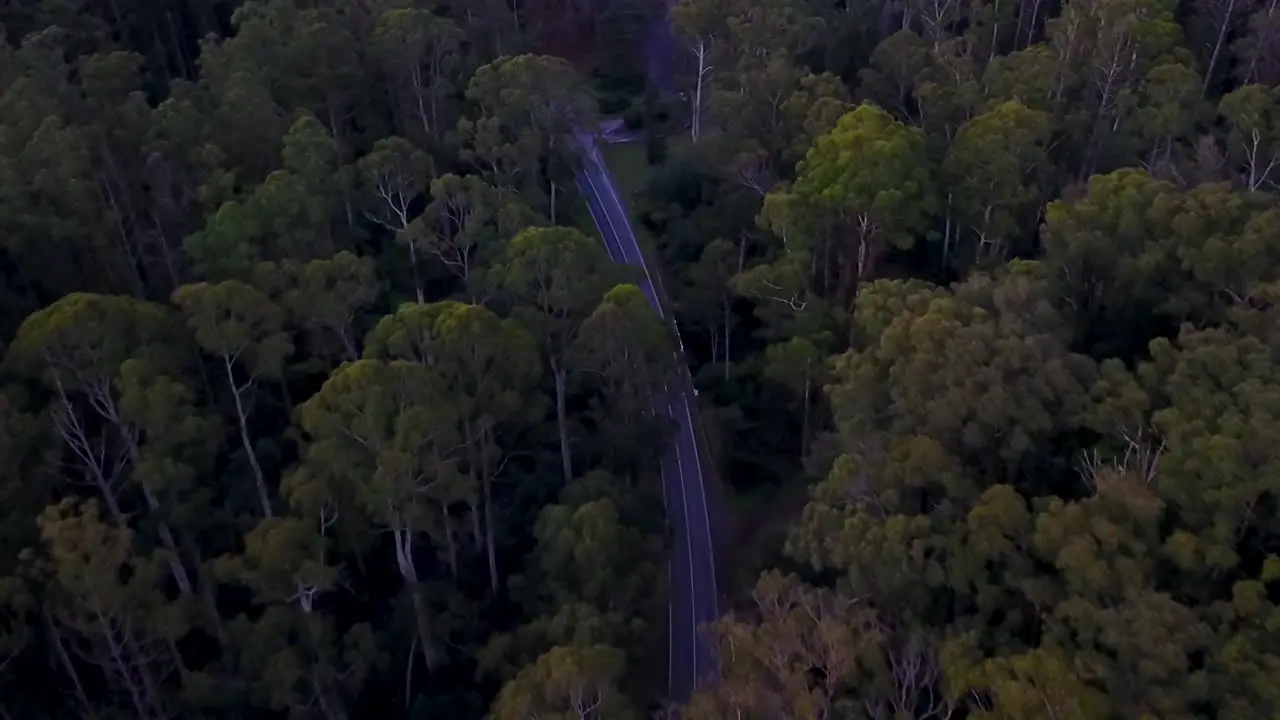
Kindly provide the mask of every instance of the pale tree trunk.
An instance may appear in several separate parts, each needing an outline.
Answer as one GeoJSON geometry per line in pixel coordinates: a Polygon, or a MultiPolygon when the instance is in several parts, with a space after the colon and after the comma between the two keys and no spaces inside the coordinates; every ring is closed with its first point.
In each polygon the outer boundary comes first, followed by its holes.
{"type": "Polygon", "coordinates": [[[346,714],[340,703],[336,702],[331,698],[325,681],[318,676],[317,672],[313,669],[311,675],[311,682],[315,696],[315,700],[322,716],[328,720],[346,720],[346,714]]]}
{"type": "Polygon", "coordinates": [[[1202,98],[1206,96],[1227,34],[1229,29],[1237,0],[1228,0],[1227,6],[1220,23],[1213,51],[1204,73],[1202,85],[1202,98]]]}
{"type": "Polygon", "coordinates": [[[127,623],[122,623],[116,618],[103,616],[101,612],[95,608],[94,612],[101,627],[102,638],[106,647],[106,656],[101,662],[108,678],[114,677],[123,687],[129,698],[139,720],[147,720],[153,717],[150,711],[151,700],[141,680],[146,673],[145,668],[139,667],[139,678],[134,678],[132,670],[134,664],[140,662],[140,657],[126,657],[124,643],[133,644],[116,636],[117,628],[123,626],[127,627],[127,623]]]}
{"type": "Polygon", "coordinates": [[[139,680],[144,696],[153,712],[153,716],[158,720],[166,720],[169,716],[158,690],[157,686],[150,667],[148,665],[148,657],[139,644],[137,639],[126,634],[125,643],[133,663],[136,667],[139,680]]]}
{"type": "Polygon", "coordinates": [[[477,549],[483,547],[485,536],[482,526],[481,518],[483,511],[481,507],[481,498],[477,496],[472,501],[470,505],[470,515],[472,539],[477,549]]]}
{"type": "Polygon", "coordinates": [[[557,185],[553,180],[549,180],[549,189],[550,209],[549,216],[551,225],[555,227],[557,220],[556,216],[557,200],[557,185]]]}
{"type": "Polygon", "coordinates": [[[730,356],[731,330],[730,325],[732,301],[730,296],[726,295],[722,302],[722,321],[723,341],[722,345],[724,378],[728,382],[730,375],[730,356]]]}
{"type": "Polygon", "coordinates": [[[494,470],[491,462],[490,449],[494,447],[491,427],[484,427],[481,432],[480,462],[486,549],[490,582],[492,593],[496,596],[499,590],[499,578],[496,553],[495,531],[493,513],[493,494],[494,470]]]}
{"type": "Polygon", "coordinates": [[[696,143],[700,139],[704,88],[712,68],[708,63],[710,49],[709,44],[706,40],[700,38],[692,49],[697,61],[697,70],[695,90],[691,103],[691,127],[690,134],[692,142],[696,143]]]}
{"type": "Polygon", "coordinates": [[[489,575],[492,593],[496,596],[499,590],[499,579],[496,555],[494,524],[492,508],[492,480],[486,472],[483,483],[483,494],[484,520],[486,536],[486,545],[489,575]]]}
{"type": "Polygon", "coordinates": [[[413,277],[415,291],[418,304],[425,304],[425,296],[418,260],[416,243],[412,236],[407,234],[406,230],[402,230],[397,234],[402,234],[405,239],[409,252],[411,270],[413,277]]]}
{"type": "Polygon", "coordinates": [[[992,15],[992,29],[987,63],[988,65],[997,57],[998,53],[999,27],[1000,27],[999,19],[1000,5],[999,0],[995,0],[992,15]]]}
{"type": "Polygon", "coordinates": [[[429,97],[429,105],[430,123],[432,127],[439,127],[440,123],[439,118],[439,93],[438,89],[441,83],[441,75],[440,68],[443,61],[442,54],[438,45],[433,48],[431,70],[431,81],[429,97]]]}
{"type": "Polygon", "coordinates": [[[428,670],[434,669],[435,660],[430,635],[430,614],[412,555],[411,534],[407,528],[399,527],[392,530],[398,569],[407,583],[412,594],[412,602],[419,645],[428,670]]]}
{"type": "Polygon", "coordinates": [[[558,359],[553,357],[551,363],[554,378],[556,401],[557,422],[564,480],[567,485],[573,478],[566,410],[567,372],[558,359]]]}
{"type": "Polygon", "coordinates": [[[265,476],[256,455],[247,425],[247,412],[244,406],[242,395],[246,390],[252,386],[252,380],[244,386],[237,384],[234,375],[231,357],[225,353],[222,356],[225,371],[232,393],[235,405],[240,439],[254,474],[259,501],[265,518],[272,518],[273,514],[265,476]]]}
{"type": "MultiPolygon", "coordinates": [[[[1241,77],[1248,82],[1257,82],[1257,70],[1258,60],[1262,53],[1260,49],[1256,49],[1251,55],[1249,65],[1241,77]]],[[[1269,18],[1280,6],[1280,0],[1271,0],[1264,14],[1269,18]]]]}
{"type": "Polygon", "coordinates": [[[106,465],[107,458],[93,446],[89,439],[78,414],[63,390],[61,383],[55,374],[59,407],[55,407],[52,412],[54,423],[60,435],[73,454],[83,463],[90,482],[100,493],[111,518],[116,524],[124,525],[126,520],[119,504],[115,486],[121,468],[118,466],[108,471],[106,465]]]}
{"type": "MultiPolygon", "coordinates": [[[[129,423],[120,415],[109,390],[98,388],[90,388],[91,402],[103,417],[114,425],[126,449],[130,466],[136,468],[140,462],[140,450],[137,443],[137,429],[129,423]]],[[[188,574],[182,563],[182,555],[168,523],[162,520],[158,524],[158,533],[164,546],[172,555],[167,559],[176,582],[183,595],[192,595],[192,585],[188,574]]],[[[150,510],[158,513],[160,506],[159,501],[149,487],[144,483],[138,483],[150,510]]]]}
{"type": "Polygon", "coordinates": [[[98,714],[88,698],[78,672],[63,643],[61,635],[47,608],[43,608],[42,613],[52,641],[54,652],[58,663],[67,675],[73,686],[76,701],[80,708],[80,713],[82,717],[94,720],[98,719],[98,714]]]}
{"type": "Polygon", "coordinates": [[[453,520],[447,505],[441,504],[442,517],[442,521],[445,533],[448,558],[452,576],[457,580],[459,571],[457,545],[454,533],[453,520]]]}
{"type": "Polygon", "coordinates": [[[1257,191],[1268,179],[1271,173],[1280,162],[1280,156],[1273,152],[1270,157],[1266,157],[1266,153],[1263,149],[1262,136],[1258,129],[1253,129],[1246,149],[1248,180],[1248,190],[1257,191]]]}
{"type": "MultiPolygon", "coordinates": [[[[347,714],[339,698],[334,698],[332,674],[318,668],[318,663],[313,661],[309,673],[309,680],[315,705],[318,707],[321,716],[327,720],[346,720],[347,714]]],[[[315,625],[309,625],[312,644],[318,645],[323,641],[315,625]]],[[[303,613],[311,613],[310,603],[304,603],[303,613]]]]}
{"type": "Polygon", "coordinates": [[[429,120],[429,114],[423,97],[421,68],[415,59],[413,70],[411,73],[411,80],[417,107],[417,112],[424,134],[423,138],[425,143],[430,140],[432,131],[432,124],[429,120]]]}
{"type": "MultiPolygon", "coordinates": [[[[173,557],[168,559],[171,570],[182,594],[187,595],[192,595],[192,585],[186,570],[182,563],[177,543],[170,527],[167,522],[159,522],[158,527],[158,533],[164,546],[172,553],[173,557]]],[[[152,493],[144,488],[145,495],[149,506],[153,511],[158,511],[160,505],[152,493]]]]}
{"type": "Polygon", "coordinates": [[[811,377],[809,367],[806,365],[802,394],[802,422],[800,455],[802,459],[806,456],[809,448],[810,414],[811,377]]]}

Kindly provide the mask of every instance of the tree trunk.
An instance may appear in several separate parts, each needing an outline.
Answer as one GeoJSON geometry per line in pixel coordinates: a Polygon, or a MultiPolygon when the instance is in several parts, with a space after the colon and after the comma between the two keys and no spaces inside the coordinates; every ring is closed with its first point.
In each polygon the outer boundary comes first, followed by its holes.
{"type": "Polygon", "coordinates": [[[802,459],[807,455],[809,443],[810,405],[810,386],[811,384],[809,370],[806,368],[805,376],[802,393],[802,421],[800,451],[800,455],[802,459]]]}
{"type": "Polygon", "coordinates": [[[557,422],[564,480],[566,484],[572,481],[573,477],[566,412],[567,374],[560,361],[553,357],[551,363],[554,378],[556,401],[557,422]]]}
{"type": "Polygon", "coordinates": [[[1229,0],[1224,14],[1210,59],[1205,70],[1202,86],[1202,98],[1206,96],[1212,81],[1213,73],[1218,61],[1231,22],[1236,0],[1229,0]]]}
{"type": "Polygon", "coordinates": [[[490,582],[493,595],[497,596],[499,589],[499,580],[496,557],[494,525],[492,509],[492,478],[489,477],[489,473],[485,472],[482,477],[483,493],[483,505],[486,547],[490,582]]]}
{"type": "Polygon", "coordinates": [[[433,670],[435,666],[435,660],[430,641],[430,614],[424,594],[424,588],[416,583],[411,588],[414,613],[418,636],[418,641],[424,661],[429,671],[433,670]]]}
{"type": "Polygon", "coordinates": [[[132,662],[136,667],[144,698],[152,710],[157,720],[163,720],[169,716],[161,698],[154,678],[151,669],[147,664],[147,656],[137,642],[136,638],[126,635],[125,640],[127,650],[132,657],[132,662]]]}
{"type": "Polygon", "coordinates": [[[67,674],[74,688],[76,699],[81,707],[81,712],[85,717],[96,718],[96,713],[88,698],[77,670],[62,642],[61,636],[47,608],[43,608],[42,613],[53,644],[58,663],[67,674]]]}
{"type": "Polygon", "coordinates": [[[452,518],[449,512],[447,505],[441,505],[442,519],[445,532],[448,560],[453,578],[457,580],[459,570],[457,548],[454,532],[452,518]]]}
{"type": "Polygon", "coordinates": [[[236,384],[230,358],[223,354],[224,366],[233,396],[236,409],[240,438],[254,474],[260,503],[265,517],[272,518],[273,514],[265,476],[256,456],[247,426],[247,414],[242,401],[242,388],[236,384]]]}
{"type": "Polygon", "coordinates": [[[727,383],[730,377],[730,315],[732,303],[731,299],[726,295],[722,303],[723,319],[723,347],[722,345],[724,377],[727,383]]]}
{"type": "Polygon", "coordinates": [[[425,304],[425,297],[418,264],[416,244],[411,236],[401,231],[405,238],[409,250],[411,270],[418,304],[425,304]]]}
{"type": "MultiPolygon", "coordinates": [[[[192,595],[192,585],[186,570],[181,561],[181,555],[173,534],[167,522],[159,522],[158,530],[162,543],[173,555],[168,561],[173,575],[182,595],[192,595]]],[[[152,510],[158,510],[158,503],[149,491],[145,493],[152,510]]]]}
{"type": "Polygon", "coordinates": [[[694,48],[694,53],[697,59],[697,70],[695,91],[692,99],[690,136],[691,142],[695,143],[699,140],[701,133],[701,125],[703,98],[703,89],[706,78],[711,69],[707,64],[709,50],[704,41],[700,39],[694,48]]]}
{"type": "Polygon", "coordinates": [[[550,193],[550,211],[549,216],[551,225],[555,226],[557,222],[556,213],[557,198],[556,194],[557,184],[552,180],[549,181],[550,193]]]}
{"type": "MultiPolygon", "coordinates": [[[[172,554],[168,561],[175,580],[182,594],[188,596],[192,594],[192,585],[188,574],[182,563],[182,555],[168,523],[162,520],[158,524],[158,533],[164,547],[172,554]]],[[[136,468],[139,463],[140,455],[133,429],[125,423],[113,406],[104,416],[114,424],[127,449],[131,465],[136,468]]],[[[150,511],[157,512],[160,506],[158,499],[147,485],[139,483],[150,511]]]]}
{"type": "MultiPolygon", "coordinates": [[[[129,698],[138,719],[145,720],[151,715],[148,711],[150,703],[145,691],[133,677],[130,671],[133,664],[138,658],[131,659],[125,656],[125,650],[121,646],[121,640],[116,634],[116,628],[120,626],[116,618],[104,617],[99,613],[99,620],[105,647],[105,656],[98,660],[108,679],[113,678],[122,685],[129,698]]],[[[139,668],[141,674],[146,675],[145,668],[139,668]]]]}
{"type": "Polygon", "coordinates": [[[944,231],[942,249],[943,272],[948,264],[951,250],[952,238],[953,208],[953,194],[948,191],[945,214],[944,231]]]}
{"type": "Polygon", "coordinates": [[[422,129],[424,133],[424,143],[430,140],[432,133],[432,127],[423,97],[421,71],[420,67],[415,62],[415,66],[411,74],[411,81],[414,87],[414,95],[416,100],[417,112],[422,129]]]}
{"type": "Polygon", "coordinates": [[[393,528],[392,532],[398,569],[406,582],[411,595],[418,638],[423,658],[429,671],[433,669],[435,661],[432,644],[430,640],[430,614],[424,595],[424,589],[418,578],[412,552],[410,532],[405,528],[393,528]]]}

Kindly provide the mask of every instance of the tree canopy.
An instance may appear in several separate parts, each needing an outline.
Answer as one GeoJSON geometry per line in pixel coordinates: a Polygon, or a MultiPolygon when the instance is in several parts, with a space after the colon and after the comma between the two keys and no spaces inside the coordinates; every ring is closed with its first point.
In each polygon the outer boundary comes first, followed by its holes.
{"type": "Polygon", "coordinates": [[[365,717],[620,720],[668,714],[688,718],[1011,719],[1266,718],[1280,707],[1280,110],[1280,10],[1275,2],[1199,0],[829,3],[794,0],[684,0],[669,11],[639,0],[473,2],[292,0],[34,1],[0,6],[0,718],[351,720],[365,717]],[[723,615],[705,627],[716,665],[690,697],[671,697],[674,621],[671,513],[701,510],[672,497],[667,448],[682,423],[696,440],[723,615]],[[614,264],[592,215],[613,191],[635,235],[645,271],[614,264]],[[583,198],[581,139],[604,134],[597,156],[619,182],[583,198]]]}

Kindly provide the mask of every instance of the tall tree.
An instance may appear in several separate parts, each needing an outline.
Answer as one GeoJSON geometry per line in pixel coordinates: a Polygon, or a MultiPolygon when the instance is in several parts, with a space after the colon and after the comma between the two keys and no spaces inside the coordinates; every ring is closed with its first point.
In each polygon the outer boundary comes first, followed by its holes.
{"type": "Polygon", "coordinates": [[[818,283],[837,306],[852,308],[859,282],[872,276],[876,263],[890,247],[910,248],[936,208],[933,171],[922,133],[904,125],[873,105],[863,105],[844,115],[832,131],[820,137],[797,169],[797,178],[791,190],[777,190],[767,199],[761,217],[771,230],[793,247],[811,252],[820,273],[818,283]]]}
{"type": "Polygon", "coordinates": [[[318,523],[336,508],[352,507],[370,527],[390,534],[395,565],[410,595],[417,634],[416,643],[428,667],[439,666],[441,640],[433,623],[423,584],[426,580],[416,549],[424,534],[441,535],[440,515],[451,495],[457,455],[462,446],[454,418],[457,409],[439,400],[446,396],[439,376],[416,362],[361,360],[339,367],[316,395],[298,408],[300,424],[310,439],[302,464],[286,485],[291,504],[303,515],[318,523]]]}
{"type": "Polygon", "coordinates": [[[169,345],[173,338],[173,319],[164,307],[123,297],[75,293],[30,316],[19,330],[6,360],[19,370],[42,379],[54,396],[51,412],[72,468],[96,491],[113,522],[124,524],[128,506],[122,494],[124,488],[140,491],[150,511],[158,514],[157,531],[168,554],[166,560],[179,587],[185,593],[191,592],[192,584],[173,532],[164,515],[173,508],[163,508],[155,477],[136,472],[143,460],[140,428],[125,408],[116,383],[123,367],[137,356],[148,361],[147,373],[173,369],[177,363],[169,345]]]}
{"type": "Polygon", "coordinates": [[[556,225],[560,195],[569,185],[578,158],[573,136],[575,130],[594,132],[597,121],[595,104],[582,77],[563,59],[539,55],[520,55],[500,58],[476,70],[466,90],[466,97],[479,111],[475,117],[460,121],[459,130],[466,144],[464,156],[480,169],[487,181],[496,186],[519,188],[548,219],[556,225]]]}
{"type": "Polygon", "coordinates": [[[373,51],[390,78],[397,100],[400,132],[405,135],[412,130],[420,144],[428,147],[440,141],[444,128],[452,126],[455,110],[447,105],[455,92],[463,39],[463,33],[454,22],[429,10],[416,8],[391,8],[377,18],[371,41],[373,51]]]}
{"type": "Polygon", "coordinates": [[[512,239],[493,271],[496,285],[516,304],[515,312],[539,338],[552,375],[555,395],[555,407],[564,482],[569,483],[574,477],[568,420],[567,397],[572,347],[583,323],[609,287],[609,260],[599,245],[579,231],[567,228],[528,228],[512,239]]]}
{"type": "Polygon", "coordinates": [[[249,427],[255,390],[261,380],[279,378],[286,358],[293,350],[292,341],[283,330],[284,313],[268,296],[243,282],[231,280],[216,284],[202,283],[184,286],[175,291],[173,301],[180,307],[197,342],[204,351],[215,357],[227,384],[242,448],[255,480],[259,504],[264,517],[273,517],[272,493],[249,427]]]}

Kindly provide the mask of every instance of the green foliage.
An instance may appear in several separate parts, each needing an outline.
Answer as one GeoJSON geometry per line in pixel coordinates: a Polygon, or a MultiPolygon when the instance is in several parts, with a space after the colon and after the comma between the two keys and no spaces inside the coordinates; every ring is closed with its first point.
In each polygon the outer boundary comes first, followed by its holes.
{"type": "Polygon", "coordinates": [[[685,0],[664,17],[652,3],[616,0],[574,5],[266,0],[82,3],[41,0],[0,6],[0,595],[0,718],[637,718],[674,699],[686,718],[1264,718],[1279,707],[1280,371],[1280,14],[1273,3],[1071,0],[1061,3],[812,4],[791,0],[685,0]],[[700,511],[662,493],[678,480],[661,462],[675,423],[694,421],[722,584],[762,556],[774,563],[707,629],[718,668],[690,697],[668,697],[685,615],[667,554],[690,549],[669,531],[663,512],[700,511]],[[604,110],[646,130],[637,213],[660,253],[643,269],[620,269],[585,228],[579,139],[604,110]],[[726,517],[722,489],[807,499],[726,517]],[[699,382],[687,420],[657,410],[686,383],[686,362],[699,382]]]}

